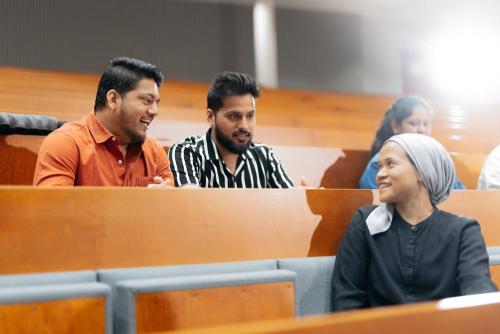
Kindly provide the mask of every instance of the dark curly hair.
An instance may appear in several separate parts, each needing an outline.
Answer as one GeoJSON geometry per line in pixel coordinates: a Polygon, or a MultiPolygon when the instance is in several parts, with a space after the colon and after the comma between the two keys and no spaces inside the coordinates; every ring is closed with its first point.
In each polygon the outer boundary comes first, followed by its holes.
{"type": "Polygon", "coordinates": [[[254,79],[248,74],[236,72],[225,71],[216,75],[213,79],[208,92],[207,101],[207,107],[215,112],[219,110],[223,105],[223,101],[226,97],[246,94],[250,94],[255,98],[259,97],[260,93],[254,79]]]}
{"type": "Polygon", "coordinates": [[[379,152],[385,141],[395,134],[391,125],[393,120],[395,120],[396,124],[401,125],[403,120],[411,116],[415,107],[422,106],[432,115],[432,109],[426,100],[417,96],[404,96],[397,99],[390,109],[386,111],[386,112],[379,128],[377,131],[376,136],[371,148],[370,158],[379,152]]]}

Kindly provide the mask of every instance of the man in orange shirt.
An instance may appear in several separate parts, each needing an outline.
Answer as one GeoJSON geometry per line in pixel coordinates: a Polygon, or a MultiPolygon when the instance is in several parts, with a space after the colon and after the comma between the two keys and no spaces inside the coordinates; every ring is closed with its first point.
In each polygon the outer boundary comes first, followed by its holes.
{"type": "Polygon", "coordinates": [[[101,78],[99,84],[93,112],[79,121],[67,123],[46,137],[40,149],[35,172],[33,184],[44,186],[146,186],[151,184],[170,185],[172,178],[166,153],[156,140],[146,137],[146,132],[151,122],[158,113],[158,105],[160,98],[158,89],[163,81],[163,75],[157,67],[140,60],[125,57],[113,58],[101,78]]]}

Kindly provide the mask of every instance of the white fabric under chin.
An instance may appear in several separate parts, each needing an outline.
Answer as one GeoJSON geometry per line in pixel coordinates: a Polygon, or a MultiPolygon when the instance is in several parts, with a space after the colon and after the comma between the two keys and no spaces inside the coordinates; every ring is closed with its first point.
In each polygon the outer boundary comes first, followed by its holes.
{"type": "Polygon", "coordinates": [[[394,210],[394,205],[385,203],[380,205],[370,213],[366,220],[366,223],[371,236],[380,233],[387,231],[390,228],[393,216],[394,210]]]}

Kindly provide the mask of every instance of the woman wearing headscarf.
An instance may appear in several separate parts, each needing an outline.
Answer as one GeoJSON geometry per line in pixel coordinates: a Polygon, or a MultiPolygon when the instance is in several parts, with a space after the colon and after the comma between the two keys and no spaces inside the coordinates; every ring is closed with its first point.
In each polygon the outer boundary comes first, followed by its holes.
{"type": "MultiPolygon", "coordinates": [[[[385,115],[377,132],[370,153],[370,159],[359,181],[359,188],[364,189],[377,189],[376,176],[378,170],[379,152],[385,141],[394,135],[405,133],[417,133],[431,136],[431,123],[433,115],[433,110],[426,100],[417,96],[402,96],[396,100],[390,109],[386,111],[385,115]]],[[[464,189],[463,184],[457,179],[455,179],[454,189],[464,189]]]]}
{"type": "Polygon", "coordinates": [[[354,216],[337,252],[333,277],[333,301],[335,310],[340,310],[415,302],[471,294],[490,292],[498,290],[490,277],[488,256],[478,222],[470,218],[462,217],[440,210],[435,206],[447,198],[452,190],[455,176],[455,168],[449,155],[440,143],[428,136],[417,134],[400,134],[392,137],[386,141],[380,152],[379,170],[376,176],[382,205],[359,208],[354,216]]]}

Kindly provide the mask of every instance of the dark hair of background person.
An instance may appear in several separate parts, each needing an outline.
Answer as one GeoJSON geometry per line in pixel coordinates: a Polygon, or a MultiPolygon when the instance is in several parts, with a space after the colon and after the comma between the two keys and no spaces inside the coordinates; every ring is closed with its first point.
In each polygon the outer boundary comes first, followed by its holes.
{"type": "Polygon", "coordinates": [[[412,115],[415,107],[421,106],[428,110],[432,118],[432,109],[426,100],[417,96],[404,96],[397,99],[390,109],[387,110],[379,128],[377,131],[376,136],[371,148],[370,159],[379,152],[385,141],[394,135],[395,133],[392,127],[392,121],[395,120],[396,124],[401,125],[404,120],[412,115]]]}
{"type": "Polygon", "coordinates": [[[219,110],[223,105],[224,97],[250,94],[255,98],[260,96],[259,88],[257,86],[254,79],[248,74],[236,72],[224,71],[224,72],[217,74],[213,79],[208,92],[207,101],[207,107],[215,112],[219,110]]]}
{"type": "Polygon", "coordinates": [[[98,86],[94,108],[94,111],[98,111],[106,106],[107,100],[106,95],[109,90],[113,89],[123,96],[130,91],[135,89],[139,81],[145,78],[154,80],[157,86],[160,87],[164,78],[162,72],[155,66],[144,61],[127,57],[116,57],[111,60],[101,77],[98,86]]]}

